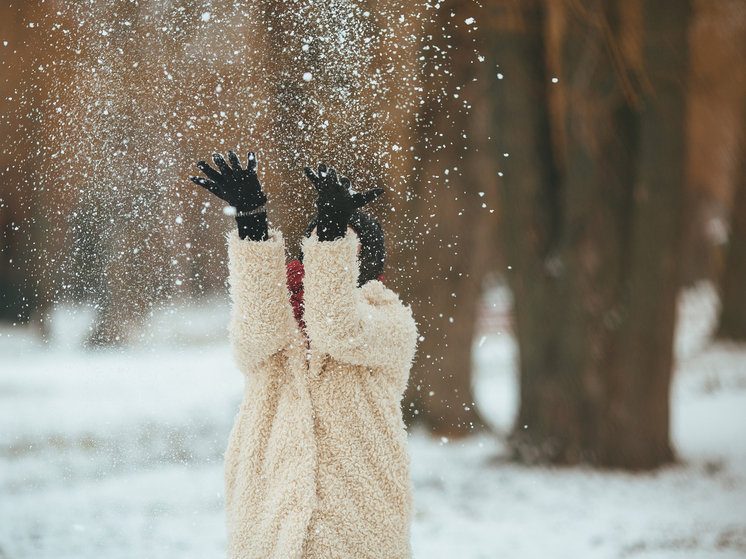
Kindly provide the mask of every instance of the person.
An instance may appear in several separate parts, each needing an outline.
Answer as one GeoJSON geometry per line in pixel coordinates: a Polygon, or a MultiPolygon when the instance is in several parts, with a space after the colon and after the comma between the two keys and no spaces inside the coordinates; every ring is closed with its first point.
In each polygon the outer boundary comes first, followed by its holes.
{"type": "Polygon", "coordinates": [[[300,261],[285,267],[285,249],[281,231],[268,228],[265,207],[267,200],[258,179],[255,153],[249,153],[245,170],[234,152],[227,152],[229,163],[219,154],[212,155],[216,170],[202,160],[197,165],[207,178],[193,176],[192,180],[236,208],[237,229],[228,235],[229,281],[233,305],[229,332],[235,361],[245,377],[245,388],[224,458],[228,557],[238,559],[409,558],[412,497],[406,434],[400,407],[415,350],[418,331],[410,309],[381,281],[385,255],[381,225],[359,209],[384,192],[379,189],[354,194],[349,180],[320,163],[317,174],[305,167],[305,172],[318,193],[317,212],[303,238],[300,261]]]}

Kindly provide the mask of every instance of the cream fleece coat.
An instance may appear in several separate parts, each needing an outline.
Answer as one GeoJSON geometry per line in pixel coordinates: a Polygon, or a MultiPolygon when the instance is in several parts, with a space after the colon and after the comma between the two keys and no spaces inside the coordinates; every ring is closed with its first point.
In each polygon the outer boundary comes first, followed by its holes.
{"type": "Polygon", "coordinates": [[[235,360],[245,376],[245,390],[225,454],[226,505],[229,559],[289,559],[374,558],[397,559],[410,557],[409,530],[412,508],[407,441],[400,406],[415,350],[417,333],[411,310],[378,280],[358,288],[357,240],[352,234],[330,242],[319,242],[315,236],[303,241],[306,339],[295,320],[286,283],[285,250],[281,232],[270,230],[268,241],[241,240],[235,231],[229,237],[230,283],[233,306],[230,333],[235,360]]]}

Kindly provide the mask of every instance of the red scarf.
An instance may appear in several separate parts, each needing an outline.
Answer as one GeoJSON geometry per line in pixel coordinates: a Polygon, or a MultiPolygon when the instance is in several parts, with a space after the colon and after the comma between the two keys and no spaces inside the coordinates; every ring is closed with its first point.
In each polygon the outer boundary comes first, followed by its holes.
{"type": "Polygon", "coordinates": [[[286,265],[287,285],[291,295],[291,303],[293,307],[295,318],[302,330],[305,330],[305,324],[303,320],[304,307],[303,300],[304,293],[303,288],[304,268],[302,262],[295,260],[286,265]]]}
{"type": "MultiPolygon", "coordinates": [[[[287,286],[291,294],[291,302],[294,312],[295,318],[302,330],[305,330],[305,324],[303,320],[304,308],[304,291],[303,287],[304,267],[300,261],[295,260],[286,265],[287,286]]],[[[385,279],[384,275],[380,275],[377,279],[383,283],[385,279]]]]}

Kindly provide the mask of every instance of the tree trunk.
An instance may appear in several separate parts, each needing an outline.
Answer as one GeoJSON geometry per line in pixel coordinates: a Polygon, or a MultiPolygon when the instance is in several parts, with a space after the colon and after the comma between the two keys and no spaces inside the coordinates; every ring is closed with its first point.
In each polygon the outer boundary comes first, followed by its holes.
{"type": "Polygon", "coordinates": [[[484,274],[496,267],[495,246],[497,194],[494,187],[495,179],[487,147],[488,128],[484,124],[489,106],[482,106],[485,86],[490,80],[474,51],[480,40],[470,25],[461,23],[479,16],[476,5],[460,2],[445,2],[431,23],[431,39],[426,42],[425,84],[426,98],[419,120],[419,143],[417,153],[422,165],[413,187],[412,215],[417,217],[417,241],[411,256],[414,275],[411,293],[416,301],[415,310],[422,337],[405,398],[405,412],[410,422],[424,423],[437,435],[452,437],[464,436],[483,426],[472,395],[472,346],[484,274]]]}
{"type": "Polygon", "coordinates": [[[559,463],[593,462],[607,467],[652,468],[673,458],[668,439],[668,389],[670,378],[683,190],[683,83],[688,5],[677,2],[638,4],[634,2],[595,1],[573,3],[563,12],[553,3],[523,3],[502,13],[512,30],[495,43],[495,59],[505,63],[505,81],[496,91],[496,152],[504,170],[505,240],[514,270],[510,278],[514,293],[517,334],[521,358],[521,402],[518,422],[511,438],[516,455],[527,461],[547,460],[559,463]],[[561,35],[561,54],[550,76],[545,62],[556,45],[545,46],[547,5],[567,22],[561,35]],[[548,88],[560,88],[560,94],[547,92],[548,88]]]}
{"type": "Polygon", "coordinates": [[[687,96],[687,197],[682,262],[682,286],[689,286],[700,280],[720,281],[724,272],[727,247],[727,231],[724,225],[728,220],[738,163],[739,135],[743,120],[739,116],[746,92],[746,18],[732,16],[744,8],[744,0],[695,0],[693,4],[692,22],[690,26],[689,49],[690,66],[687,96]]]}
{"type": "Polygon", "coordinates": [[[546,15],[541,1],[519,3],[501,2],[494,6],[492,38],[486,65],[500,75],[489,93],[495,102],[493,115],[494,156],[503,175],[498,183],[502,200],[501,227],[509,280],[514,295],[516,335],[520,353],[521,426],[527,422],[536,427],[544,410],[541,400],[542,391],[546,390],[544,377],[556,366],[558,355],[557,336],[561,326],[557,305],[552,303],[558,299],[556,246],[559,235],[558,179],[553,160],[553,149],[551,140],[543,27],[546,15]]]}
{"type": "Polygon", "coordinates": [[[684,211],[685,157],[685,80],[687,65],[687,29],[690,13],[689,3],[681,0],[643,0],[644,27],[642,52],[648,87],[643,87],[640,115],[638,161],[634,186],[629,256],[626,260],[625,283],[619,307],[622,313],[609,376],[609,397],[607,422],[599,431],[595,458],[603,465],[636,469],[654,468],[673,459],[669,436],[669,391],[673,361],[673,347],[676,316],[676,304],[680,275],[681,238],[684,211]]]}
{"type": "Polygon", "coordinates": [[[2,59],[3,78],[0,82],[0,188],[0,319],[18,324],[28,322],[32,316],[36,299],[36,286],[33,280],[37,234],[34,218],[36,195],[35,172],[39,162],[33,154],[36,148],[34,142],[38,124],[33,117],[38,107],[38,95],[33,94],[32,74],[37,53],[32,39],[36,31],[29,28],[29,23],[40,8],[36,0],[0,5],[0,34],[4,40],[2,59]]]}
{"type": "Polygon", "coordinates": [[[717,337],[742,341],[746,341],[746,105],[743,106],[741,118],[741,142],[739,152],[737,171],[734,183],[734,194],[731,212],[731,221],[725,269],[721,283],[721,311],[717,337]]]}

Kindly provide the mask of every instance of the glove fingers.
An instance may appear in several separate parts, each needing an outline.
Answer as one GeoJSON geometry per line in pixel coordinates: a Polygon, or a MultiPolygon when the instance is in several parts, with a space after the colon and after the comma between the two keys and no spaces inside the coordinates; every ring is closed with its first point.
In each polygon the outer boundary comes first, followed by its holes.
{"type": "Polygon", "coordinates": [[[234,171],[242,171],[242,168],[240,164],[239,160],[237,156],[233,151],[229,150],[227,153],[228,157],[228,159],[234,171]]]}
{"type": "Polygon", "coordinates": [[[191,181],[199,186],[204,188],[213,194],[220,196],[221,191],[217,184],[212,181],[205,179],[201,177],[190,177],[191,181]]]}
{"type": "Polygon", "coordinates": [[[351,187],[351,183],[350,179],[346,177],[341,177],[340,181],[345,190],[349,192],[351,187]]]}
{"type": "Polygon", "coordinates": [[[331,184],[335,185],[338,184],[338,180],[337,176],[336,171],[333,167],[328,170],[328,180],[331,184]]]}
{"type": "Polygon", "coordinates": [[[358,193],[352,196],[352,200],[356,208],[362,207],[375,199],[385,192],[383,189],[378,188],[376,189],[372,189],[362,193],[358,193]]]}
{"type": "Polygon", "coordinates": [[[318,173],[321,178],[325,178],[327,174],[327,168],[325,164],[321,162],[318,166],[318,173]]]}
{"type": "Polygon", "coordinates": [[[251,174],[256,175],[256,169],[257,165],[255,153],[253,152],[248,152],[247,161],[247,171],[251,174]]]}
{"type": "Polygon", "coordinates": [[[196,165],[207,177],[213,181],[218,182],[222,182],[222,177],[220,173],[215,170],[208,164],[204,161],[200,161],[196,165]]]}
{"type": "Polygon", "coordinates": [[[310,180],[318,192],[320,192],[320,190],[319,177],[308,167],[304,167],[304,171],[309,180],[310,180]]]}
{"type": "Polygon", "coordinates": [[[218,168],[222,175],[227,178],[233,175],[232,171],[221,154],[215,153],[212,157],[215,164],[218,168]]]}

